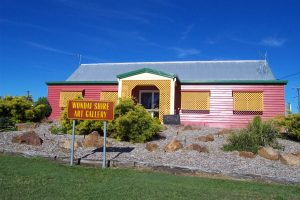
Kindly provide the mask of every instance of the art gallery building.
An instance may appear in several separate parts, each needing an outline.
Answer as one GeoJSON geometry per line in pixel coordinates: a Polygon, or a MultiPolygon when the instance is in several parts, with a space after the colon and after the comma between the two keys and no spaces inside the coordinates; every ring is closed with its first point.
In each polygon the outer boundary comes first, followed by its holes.
{"type": "Polygon", "coordinates": [[[145,107],[153,116],[157,116],[162,122],[165,116],[174,115],[179,116],[181,124],[228,128],[235,128],[244,127],[255,115],[259,115],[264,119],[272,118],[278,115],[284,115],[285,110],[284,87],[288,81],[277,80],[274,76],[266,60],[235,60],[233,61],[185,61],[163,62],[146,62],[112,63],[82,64],[74,71],[66,81],[54,82],[47,82],[48,88],[48,99],[52,108],[52,112],[50,119],[57,120],[68,101],[79,96],[87,100],[98,100],[118,102],[118,98],[128,98],[132,97],[139,103],[145,107]]]}

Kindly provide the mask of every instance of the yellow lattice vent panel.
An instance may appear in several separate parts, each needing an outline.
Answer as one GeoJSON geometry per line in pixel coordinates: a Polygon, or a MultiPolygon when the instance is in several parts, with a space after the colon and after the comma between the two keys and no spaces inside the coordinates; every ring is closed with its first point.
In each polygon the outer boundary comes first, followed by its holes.
{"type": "Polygon", "coordinates": [[[210,92],[206,91],[199,91],[195,92],[181,92],[181,109],[184,110],[209,110],[210,104],[210,92]]]}
{"type": "Polygon", "coordinates": [[[159,90],[160,95],[159,110],[159,118],[162,122],[163,116],[163,115],[167,115],[170,114],[170,96],[171,80],[122,80],[122,98],[130,98],[132,94],[132,89],[137,86],[156,86],[159,90]]]}
{"type": "Polygon", "coordinates": [[[72,91],[68,92],[62,91],[64,92],[60,92],[60,99],[59,106],[62,107],[66,107],[69,100],[80,99],[82,99],[83,98],[82,93],[82,91],[72,91]]]}
{"type": "Polygon", "coordinates": [[[109,101],[114,102],[114,106],[115,105],[117,104],[118,96],[118,92],[108,91],[104,91],[102,92],[101,92],[100,96],[100,100],[103,101],[109,101]]]}
{"type": "Polygon", "coordinates": [[[233,99],[234,107],[234,111],[263,111],[264,104],[263,103],[263,92],[233,92],[233,99]]]}

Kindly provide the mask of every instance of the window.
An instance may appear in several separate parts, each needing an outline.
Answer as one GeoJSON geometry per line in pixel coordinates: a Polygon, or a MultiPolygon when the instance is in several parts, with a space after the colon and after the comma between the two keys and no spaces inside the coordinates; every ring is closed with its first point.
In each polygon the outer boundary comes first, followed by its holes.
{"type": "Polygon", "coordinates": [[[139,103],[149,111],[152,117],[159,117],[159,98],[159,91],[141,90],[139,93],[139,103]]]}
{"type": "Polygon", "coordinates": [[[101,91],[100,97],[100,101],[109,101],[114,102],[115,107],[116,106],[118,99],[118,92],[112,91],[103,91],[102,93],[101,91]]]}
{"type": "Polygon", "coordinates": [[[80,98],[82,99],[83,97],[83,92],[81,91],[63,91],[61,92],[60,93],[60,99],[59,106],[62,107],[66,107],[69,100],[74,100],[80,98]]]}
{"type": "Polygon", "coordinates": [[[139,103],[142,105],[147,109],[158,109],[159,107],[159,92],[157,91],[141,90],[139,94],[139,103]]]}
{"type": "Polygon", "coordinates": [[[185,109],[187,111],[206,111],[208,112],[210,108],[210,92],[208,91],[194,91],[192,92],[181,92],[181,109],[184,113],[185,109]]]}
{"type": "Polygon", "coordinates": [[[233,94],[233,110],[234,114],[254,114],[252,115],[262,114],[264,105],[263,104],[263,92],[249,91],[250,92],[244,91],[234,91],[233,94]]]}

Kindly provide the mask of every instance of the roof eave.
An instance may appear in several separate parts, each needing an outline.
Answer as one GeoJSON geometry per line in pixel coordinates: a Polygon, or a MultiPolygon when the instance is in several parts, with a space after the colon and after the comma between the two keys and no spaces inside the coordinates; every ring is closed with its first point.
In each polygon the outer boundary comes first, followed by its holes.
{"type": "Polygon", "coordinates": [[[47,85],[117,85],[118,83],[118,81],[60,81],[56,82],[46,82],[47,85]]]}
{"type": "Polygon", "coordinates": [[[198,80],[194,81],[186,80],[182,80],[179,82],[183,85],[200,84],[236,84],[234,85],[242,84],[259,85],[259,84],[270,85],[285,85],[289,82],[286,80],[198,80]]]}
{"type": "Polygon", "coordinates": [[[117,78],[121,79],[136,75],[144,73],[149,73],[165,77],[170,78],[174,78],[177,76],[174,74],[168,73],[161,71],[148,68],[143,68],[141,69],[140,69],[132,71],[117,75],[117,78]]]}

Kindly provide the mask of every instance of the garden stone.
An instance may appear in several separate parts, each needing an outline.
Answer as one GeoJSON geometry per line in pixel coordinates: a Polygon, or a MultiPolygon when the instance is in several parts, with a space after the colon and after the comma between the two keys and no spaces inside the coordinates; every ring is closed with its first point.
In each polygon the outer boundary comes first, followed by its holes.
{"type": "Polygon", "coordinates": [[[239,154],[239,156],[247,158],[254,158],[255,156],[255,154],[251,152],[245,151],[240,151],[239,154]]]}
{"type": "Polygon", "coordinates": [[[279,155],[278,151],[275,150],[271,147],[263,147],[258,150],[258,155],[264,158],[271,160],[279,160],[279,155]]]}
{"type": "Polygon", "coordinates": [[[193,130],[193,127],[190,125],[186,125],[188,126],[184,126],[182,130],[185,131],[189,130],[193,130]]]}
{"type": "Polygon", "coordinates": [[[38,135],[38,134],[33,131],[29,131],[24,133],[23,133],[20,135],[18,135],[12,138],[12,142],[14,143],[25,144],[35,146],[41,146],[43,142],[43,141],[38,135]]]}
{"type": "Polygon", "coordinates": [[[186,149],[188,150],[201,152],[208,153],[209,153],[209,152],[206,146],[202,146],[198,144],[193,144],[189,145],[186,149]]]}
{"type": "Polygon", "coordinates": [[[146,149],[151,152],[156,151],[158,149],[158,145],[154,143],[147,143],[146,145],[146,149]]]}
{"type": "Polygon", "coordinates": [[[91,147],[95,147],[99,148],[103,147],[103,139],[98,132],[99,131],[93,131],[92,133],[88,134],[85,138],[83,142],[83,146],[86,148],[91,147]]]}
{"type": "Polygon", "coordinates": [[[174,152],[178,150],[183,148],[183,144],[178,140],[175,139],[173,140],[168,144],[166,145],[164,149],[166,153],[167,152],[174,152]]]}
{"type": "Polygon", "coordinates": [[[34,129],[38,127],[38,124],[36,123],[20,123],[16,124],[16,127],[18,131],[21,131],[30,130],[34,129]]]}
{"type": "Polygon", "coordinates": [[[292,154],[281,154],[280,156],[280,160],[283,164],[290,165],[300,166],[300,154],[299,156],[292,154]]]}
{"type": "Polygon", "coordinates": [[[202,136],[198,137],[197,140],[204,142],[214,141],[214,137],[211,133],[210,135],[202,136]]]}
{"type": "MultiPolygon", "coordinates": [[[[67,149],[71,149],[71,145],[72,141],[70,139],[66,139],[66,140],[62,142],[60,146],[63,148],[67,149]]],[[[82,142],[81,142],[77,140],[74,142],[74,148],[75,150],[79,148],[80,147],[82,147],[82,142]]]]}
{"type": "Polygon", "coordinates": [[[299,152],[291,153],[294,155],[300,157],[300,150],[299,152]]]}
{"type": "Polygon", "coordinates": [[[230,129],[223,129],[216,133],[216,134],[218,137],[221,136],[225,135],[230,134],[234,131],[230,129]]]}

